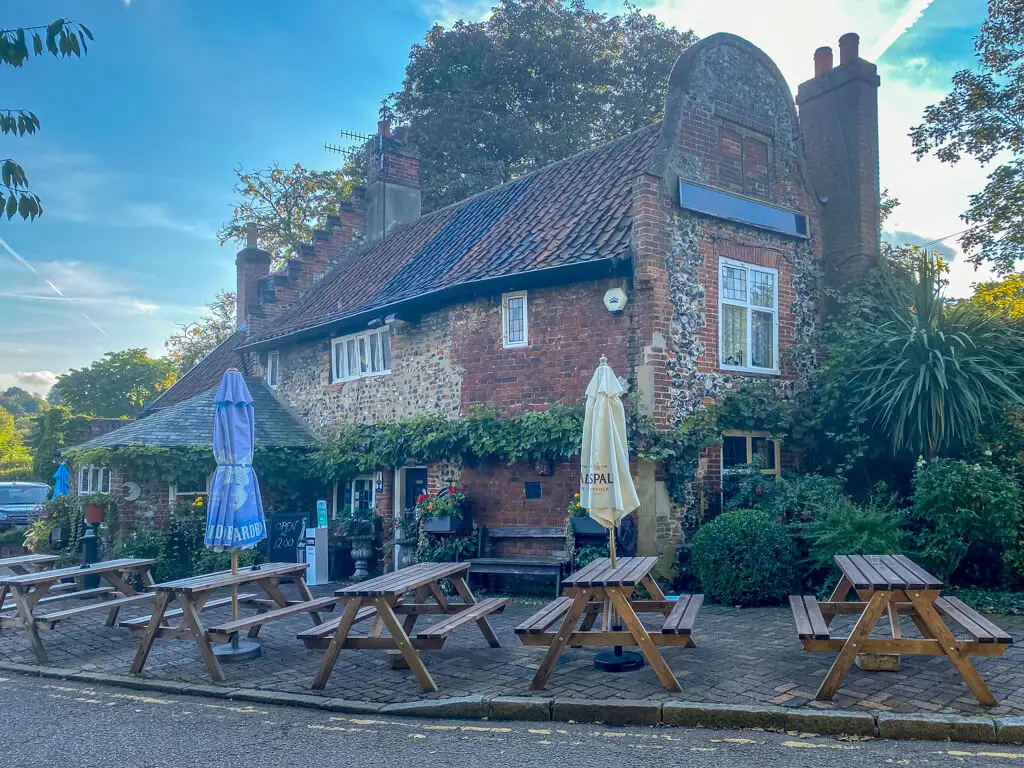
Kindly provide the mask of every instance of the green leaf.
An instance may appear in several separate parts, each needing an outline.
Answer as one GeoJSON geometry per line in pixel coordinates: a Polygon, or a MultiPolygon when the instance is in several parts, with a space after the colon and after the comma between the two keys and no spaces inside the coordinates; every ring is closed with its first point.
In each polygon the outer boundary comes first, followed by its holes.
{"type": "Polygon", "coordinates": [[[43,50],[43,43],[41,38],[38,33],[33,33],[33,49],[34,55],[40,55],[43,50]]]}
{"type": "Polygon", "coordinates": [[[6,214],[9,221],[16,214],[18,207],[18,200],[16,194],[11,194],[7,201],[6,208],[6,214]]]}

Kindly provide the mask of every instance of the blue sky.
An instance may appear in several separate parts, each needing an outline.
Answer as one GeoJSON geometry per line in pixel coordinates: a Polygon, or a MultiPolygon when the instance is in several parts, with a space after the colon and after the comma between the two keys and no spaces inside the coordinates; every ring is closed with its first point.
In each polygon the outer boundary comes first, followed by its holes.
{"type": "MultiPolygon", "coordinates": [[[[229,215],[234,166],[255,168],[298,161],[315,169],[337,165],[339,158],[322,150],[343,129],[372,132],[380,99],[400,87],[410,46],[421,39],[433,20],[480,19],[490,4],[476,0],[302,0],[292,3],[188,0],[37,0],[6,4],[3,22],[5,28],[43,23],[70,14],[90,27],[96,38],[84,60],[33,59],[23,69],[0,71],[6,107],[32,109],[42,121],[41,133],[24,139],[3,138],[4,153],[21,161],[46,211],[36,223],[0,222],[0,388],[13,384],[44,392],[57,374],[89,363],[108,351],[143,345],[157,354],[176,324],[196,320],[219,289],[234,287],[234,246],[218,246],[214,232],[229,215]]],[[[663,0],[638,3],[668,22],[704,35],[726,30],[749,38],[775,59],[793,88],[812,73],[812,50],[852,30],[862,34],[862,56],[878,60],[883,83],[880,91],[882,180],[903,202],[892,228],[933,239],[958,231],[967,193],[982,186],[984,171],[971,163],[955,169],[911,159],[906,131],[947,89],[952,72],[971,63],[971,39],[984,17],[985,0],[867,0],[855,3],[802,0],[663,0]]],[[[954,288],[963,293],[977,276],[960,266],[954,276],[954,288]]],[[[614,11],[619,4],[608,0],[590,5],[614,11]]]]}

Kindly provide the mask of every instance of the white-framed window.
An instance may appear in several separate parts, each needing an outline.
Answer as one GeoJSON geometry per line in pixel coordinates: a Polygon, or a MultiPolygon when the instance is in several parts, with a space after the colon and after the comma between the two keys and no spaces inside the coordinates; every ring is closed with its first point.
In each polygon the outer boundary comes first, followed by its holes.
{"type": "Polygon", "coordinates": [[[208,494],[212,475],[204,477],[200,475],[179,478],[177,482],[169,486],[169,500],[172,505],[179,499],[193,499],[198,496],[208,494]]]}
{"type": "Polygon", "coordinates": [[[502,327],[503,347],[508,348],[528,346],[528,320],[527,291],[502,294],[502,327]]]}
{"type": "Polygon", "coordinates": [[[351,508],[353,512],[368,512],[375,508],[374,478],[370,476],[354,478],[351,485],[351,508]]]}
{"type": "Polygon", "coordinates": [[[270,351],[267,356],[266,379],[267,385],[272,389],[276,389],[278,383],[279,367],[279,352],[275,351],[270,351]]]}
{"type": "Polygon", "coordinates": [[[781,441],[771,439],[767,431],[751,431],[729,430],[722,433],[722,470],[727,471],[732,468],[753,464],[757,458],[762,474],[779,477],[781,473],[781,441]]]}
{"type": "Polygon", "coordinates": [[[78,494],[83,495],[93,493],[109,494],[110,490],[110,478],[109,469],[89,465],[78,469],[78,494]]]}
{"type": "Polygon", "coordinates": [[[381,328],[337,338],[331,339],[331,358],[332,382],[347,381],[365,377],[391,374],[391,356],[390,327],[386,325],[381,328]]]}
{"type": "Polygon", "coordinates": [[[773,268],[756,266],[723,258],[720,262],[719,307],[719,342],[720,368],[727,370],[778,373],[778,271],[773,268]]]}

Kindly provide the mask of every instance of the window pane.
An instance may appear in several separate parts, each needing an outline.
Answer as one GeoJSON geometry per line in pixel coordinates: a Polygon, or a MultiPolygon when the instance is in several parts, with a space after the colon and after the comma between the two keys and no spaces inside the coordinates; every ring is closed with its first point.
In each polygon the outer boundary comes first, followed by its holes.
{"type": "Polygon", "coordinates": [[[750,299],[750,303],[757,306],[769,308],[774,308],[775,278],[775,274],[756,271],[751,271],[750,299]]]}
{"type": "Polygon", "coordinates": [[[775,442],[764,437],[752,437],[752,454],[760,457],[760,465],[762,469],[774,470],[776,468],[775,457],[775,442]]]}
{"type": "Polygon", "coordinates": [[[373,498],[372,489],[372,481],[367,478],[359,478],[353,481],[353,490],[352,507],[353,511],[359,511],[366,512],[372,509],[372,502],[373,498]]]}
{"type": "Polygon", "coordinates": [[[381,334],[382,347],[383,367],[384,371],[390,371],[391,367],[391,352],[390,333],[389,329],[385,329],[381,334]]]}
{"type": "Polygon", "coordinates": [[[90,493],[90,481],[91,479],[90,468],[87,467],[80,470],[79,475],[79,494],[90,493]]]}
{"type": "Polygon", "coordinates": [[[724,436],[722,448],[722,464],[723,468],[727,468],[747,464],[747,438],[744,436],[724,436]]]}
{"type": "Polygon", "coordinates": [[[507,302],[507,318],[506,341],[509,343],[520,343],[526,340],[524,334],[525,328],[524,319],[525,297],[510,297],[507,302]]]}
{"type": "Polygon", "coordinates": [[[741,367],[746,366],[746,308],[729,305],[722,305],[722,364],[741,367]]]}
{"type": "Polygon", "coordinates": [[[726,265],[722,266],[722,297],[726,299],[745,301],[747,300],[746,289],[746,270],[726,265]]]}
{"type": "Polygon", "coordinates": [[[352,378],[358,375],[358,368],[356,348],[356,344],[355,340],[351,339],[346,342],[346,349],[347,365],[344,372],[344,378],[352,378]]]}
{"type": "Polygon", "coordinates": [[[381,369],[379,349],[379,335],[375,333],[368,337],[369,348],[370,352],[370,370],[374,373],[379,373],[381,369]]]}
{"type": "Polygon", "coordinates": [[[762,368],[774,368],[773,351],[773,333],[774,313],[757,311],[753,311],[752,315],[751,344],[751,366],[762,368]]]}
{"type": "Polygon", "coordinates": [[[369,363],[366,345],[366,337],[361,337],[357,339],[358,347],[359,367],[357,370],[359,374],[365,374],[369,372],[369,363]]]}
{"type": "Polygon", "coordinates": [[[108,468],[99,470],[100,478],[99,491],[106,494],[110,492],[110,477],[108,468]]]}
{"type": "Polygon", "coordinates": [[[272,387],[277,385],[278,356],[275,352],[268,355],[268,365],[267,378],[268,384],[272,387]]]}

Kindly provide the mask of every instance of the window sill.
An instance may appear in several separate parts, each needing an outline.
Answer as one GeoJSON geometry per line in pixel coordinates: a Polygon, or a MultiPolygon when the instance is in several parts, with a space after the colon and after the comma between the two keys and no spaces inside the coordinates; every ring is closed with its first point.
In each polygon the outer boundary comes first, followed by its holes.
{"type": "Polygon", "coordinates": [[[530,345],[528,341],[524,342],[510,343],[503,343],[503,349],[519,349],[528,348],[530,345]]]}
{"type": "Polygon", "coordinates": [[[369,379],[379,378],[392,375],[392,370],[376,373],[370,373],[356,377],[332,380],[330,382],[331,387],[357,381],[369,379]]]}
{"type": "Polygon", "coordinates": [[[749,368],[734,366],[720,365],[719,370],[726,372],[752,375],[768,377],[776,377],[781,376],[781,371],[777,369],[767,369],[749,368]]]}

